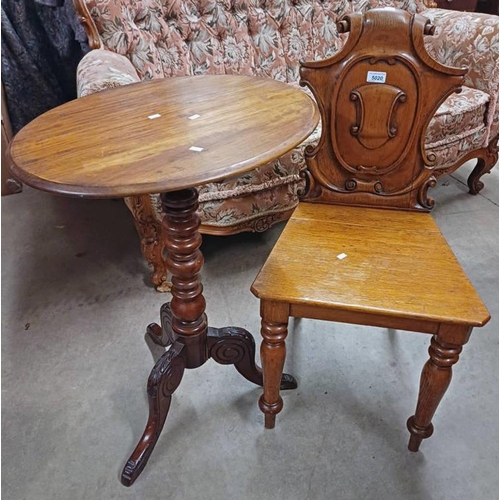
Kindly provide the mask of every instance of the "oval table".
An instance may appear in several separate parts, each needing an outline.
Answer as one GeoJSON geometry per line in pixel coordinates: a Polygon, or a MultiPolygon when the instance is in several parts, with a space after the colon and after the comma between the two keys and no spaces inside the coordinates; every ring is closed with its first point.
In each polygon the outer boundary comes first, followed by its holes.
{"type": "MultiPolygon", "coordinates": [[[[250,333],[238,327],[218,328],[208,327],[200,274],[203,263],[197,211],[198,197],[196,186],[238,175],[278,158],[306,139],[318,124],[319,114],[315,104],[306,94],[290,86],[270,79],[224,75],[181,77],[143,82],[101,92],[69,102],[38,117],[17,134],[10,146],[14,174],[28,185],[54,194],[94,198],[121,197],[160,192],[164,215],[162,223],[166,234],[166,264],[172,275],[171,302],[163,305],[160,312],[161,325],[148,325],[147,333],[156,343],[168,348],[153,368],[148,380],[149,417],[144,433],[122,472],[121,482],[129,487],[143,470],[159,437],[169,410],[172,394],[180,384],[185,368],[198,368],[210,358],[221,364],[232,364],[249,381],[262,386],[262,371],[255,363],[255,341],[250,333]]],[[[296,388],[294,377],[283,375],[282,389],[296,388]]]]}

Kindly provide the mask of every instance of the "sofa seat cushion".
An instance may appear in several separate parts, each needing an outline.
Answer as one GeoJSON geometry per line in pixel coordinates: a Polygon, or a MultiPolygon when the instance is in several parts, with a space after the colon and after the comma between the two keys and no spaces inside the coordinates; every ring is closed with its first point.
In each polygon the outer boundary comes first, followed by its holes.
{"type": "Polygon", "coordinates": [[[425,148],[428,154],[432,153],[436,155],[436,163],[441,171],[453,166],[460,158],[469,152],[483,147],[487,138],[486,122],[489,100],[489,95],[482,91],[463,86],[461,93],[451,95],[439,108],[436,114],[431,121],[428,128],[425,148]]]}
{"type": "Polygon", "coordinates": [[[286,184],[279,185],[273,188],[260,191],[249,194],[243,194],[231,199],[223,199],[207,201],[200,204],[198,214],[203,225],[201,231],[216,234],[218,229],[228,228],[232,234],[243,231],[262,232],[279,220],[283,220],[283,214],[288,213],[288,217],[299,202],[298,192],[299,182],[291,182],[286,184]]]}
{"type": "MultiPolygon", "coordinates": [[[[433,153],[436,157],[436,164],[440,175],[451,173],[455,170],[457,161],[470,152],[479,150],[483,147],[488,135],[488,130],[485,126],[479,129],[474,129],[470,134],[462,136],[461,134],[454,137],[451,141],[430,147],[426,145],[426,149],[427,153],[433,153]]],[[[477,156],[472,156],[472,158],[477,158],[477,156]]]]}
{"type": "Polygon", "coordinates": [[[463,86],[461,94],[453,94],[439,107],[437,112],[431,121],[427,133],[427,148],[433,148],[437,147],[443,142],[448,143],[459,135],[464,136],[470,135],[474,133],[485,126],[485,120],[489,99],[489,95],[482,91],[463,86]]]}

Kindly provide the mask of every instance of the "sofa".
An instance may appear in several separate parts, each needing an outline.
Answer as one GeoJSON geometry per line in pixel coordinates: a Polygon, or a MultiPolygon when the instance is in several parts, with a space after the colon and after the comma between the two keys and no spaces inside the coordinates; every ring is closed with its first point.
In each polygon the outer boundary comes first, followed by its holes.
{"type": "MultiPolygon", "coordinates": [[[[445,65],[470,68],[462,92],[451,96],[442,104],[428,126],[425,148],[428,156],[435,157],[434,177],[451,173],[468,160],[478,158],[477,164],[468,180],[470,192],[475,195],[484,187],[480,178],[494,166],[498,159],[498,16],[432,8],[418,0],[74,0],[76,9],[87,33],[92,50],[81,60],[77,73],[78,97],[107,89],[151,79],[204,74],[238,74],[272,78],[299,87],[299,61],[329,58],[341,47],[347,36],[339,32],[336,24],[344,14],[384,6],[422,13],[435,25],[435,35],[426,37],[426,47],[431,56],[445,65]]],[[[201,230],[205,234],[226,235],[246,231],[264,231],[272,225],[289,217],[295,208],[304,189],[304,149],[317,143],[321,133],[320,126],[303,144],[279,159],[237,178],[199,186],[201,230]]],[[[164,260],[164,237],[161,226],[161,212],[158,193],[124,199],[134,218],[141,241],[142,252],[153,268],[152,281],[159,291],[168,290],[167,271],[164,260]]]]}

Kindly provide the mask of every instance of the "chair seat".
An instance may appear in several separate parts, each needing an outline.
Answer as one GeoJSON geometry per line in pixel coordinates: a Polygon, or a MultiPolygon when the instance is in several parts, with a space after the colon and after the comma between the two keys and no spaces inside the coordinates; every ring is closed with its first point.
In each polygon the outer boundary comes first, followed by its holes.
{"type": "Polygon", "coordinates": [[[298,206],[252,286],[253,293],[259,298],[291,304],[290,316],[301,316],[315,306],[331,311],[329,316],[305,316],[348,322],[354,314],[359,324],[360,316],[367,315],[363,324],[386,326],[387,321],[377,321],[377,318],[393,318],[434,323],[447,323],[474,326],[482,326],[489,320],[489,313],[474,289],[430,214],[303,202],[298,206]],[[312,262],[315,266],[314,273],[307,271],[312,262]]]}

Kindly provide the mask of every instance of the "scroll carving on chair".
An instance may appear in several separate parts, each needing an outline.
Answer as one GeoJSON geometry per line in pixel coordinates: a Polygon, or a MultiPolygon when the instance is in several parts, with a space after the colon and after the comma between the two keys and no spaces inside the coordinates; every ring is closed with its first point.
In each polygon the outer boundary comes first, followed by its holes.
{"type": "Polygon", "coordinates": [[[252,291],[260,300],[262,343],[260,347],[265,390],[258,403],[265,416],[265,426],[272,429],[283,404],[279,387],[285,359],[289,317],[317,319],[426,333],[432,335],[428,361],[423,368],[416,411],[406,422],[410,433],[409,450],[417,451],[422,441],[433,433],[432,418],[451,380],[452,368],[474,328],[487,324],[490,316],[430,214],[434,202],[426,192],[436,184],[439,164],[436,154],[426,151],[426,132],[437,109],[451,94],[460,91],[467,69],[446,67],[432,59],[424,48],[424,34],[432,34],[433,28],[425,17],[393,9],[374,9],[365,14],[351,13],[338,24],[340,29],[350,34],[341,52],[323,61],[302,63],[300,82],[311,90],[321,111],[322,133],[317,145],[305,149],[307,168],[301,172],[307,184],[302,199],[253,284],[252,291]]]}
{"type": "Polygon", "coordinates": [[[316,148],[307,148],[305,154],[310,173],[304,173],[308,180],[308,190],[305,196],[308,201],[329,202],[361,206],[375,205],[396,208],[428,211],[434,203],[427,197],[427,188],[432,184],[436,158],[434,154],[426,154],[425,147],[426,132],[432,116],[451,93],[460,91],[467,68],[448,68],[429,58],[423,43],[423,34],[432,32],[432,25],[424,17],[414,17],[406,30],[394,30],[394,18],[386,16],[372,17],[363,29],[363,14],[356,13],[349,16],[348,23],[340,23],[341,29],[349,31],[350,35],[344,49],[331,58],[323,61],[302,63],[301,71],[301,84],[310,88],[322,112],[323,134],[316,148]],[[380,33],[390,33],[391,43],[398,49],[389,54],[374,57],[371,49],[380,33]]]}

